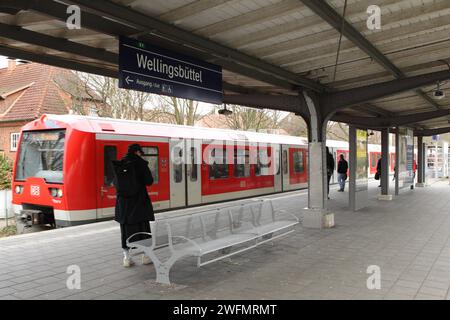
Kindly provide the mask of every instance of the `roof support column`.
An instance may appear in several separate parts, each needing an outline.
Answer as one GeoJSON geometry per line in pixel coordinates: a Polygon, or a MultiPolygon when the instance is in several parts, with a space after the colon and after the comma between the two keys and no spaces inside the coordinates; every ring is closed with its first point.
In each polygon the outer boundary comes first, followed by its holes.
{"type": "Polygon", "coordinates": [[[327,183],[326,152],[326,125],[329,120],[324,120],[316,96],[312,93],[302,92],[309,113],[306,120],[308,124],[308,137],[309,141],[308,164],[308,206],[303,213],[303,226],[310,228],[332,227],[334,224],[334,214],[327,212],[327,198],[328,200],[327,183]]]}
{"type": "Polygon", "coordinates": [[[392,194],[389,194],[389,171],[390,173],[389,166],[390,159],[389,144],[389,128],[385,128],[381,130],[381,149],[382,153],[381,160],[381,175],[380,177],[381,193],[378,198],[380,200],[387,200],[389,201],[393,199],[392,194]]]}
{"type": "Polygon", "coordinates": [[[423,142],[423,136],[418,136],[417,139],[418,143],[417,150],[418,155],[417,170],[417,175],[418,173],[416,187],[424,187],[425,185],[425,178],[424,180],[425,174],[425,165],[424,161],[425,157],[425,146],[423,142]]]}

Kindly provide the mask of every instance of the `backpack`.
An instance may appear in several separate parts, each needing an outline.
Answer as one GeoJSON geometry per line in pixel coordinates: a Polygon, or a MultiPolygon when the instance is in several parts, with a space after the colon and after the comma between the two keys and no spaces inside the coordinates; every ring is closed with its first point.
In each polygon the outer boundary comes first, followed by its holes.
{"type": "Polygon", "coordinates": [[[135,195],[139,192],[139,184],[137,178],[135,165],[134,161],[114,160],[112,161],[114,172],[114,178],[113,183],[116,189],[117,195],[124,197],[131,197],[135,195]]]}

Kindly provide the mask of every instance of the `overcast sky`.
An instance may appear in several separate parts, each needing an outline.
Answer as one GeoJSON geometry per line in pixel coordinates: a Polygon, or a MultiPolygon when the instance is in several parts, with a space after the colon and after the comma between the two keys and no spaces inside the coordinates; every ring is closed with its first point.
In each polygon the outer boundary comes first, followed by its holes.
{"type": "Polygon", "coordinates": [[[7,58],[3,56],[0,56],[0,68],[3,68],[7,66],[7,58]]]}

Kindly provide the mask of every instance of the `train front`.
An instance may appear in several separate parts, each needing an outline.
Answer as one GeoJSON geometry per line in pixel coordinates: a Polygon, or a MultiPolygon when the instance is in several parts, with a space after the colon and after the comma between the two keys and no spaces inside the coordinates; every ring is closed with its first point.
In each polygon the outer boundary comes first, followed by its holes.
{"type": "Polygon", "coordinates": [[[56,227],[54,213],[54,209],[64,209],[65,205],[64,200],[64,177],[63,173],[65,142],[66,140],[66,129],[44,116],[24,126],[21,133],[20,140],[13,171],[13,180],[12,184],[13,192],[13,206],[19,232],[23,232],[23,228],[28,228],[38,225],[47,225],[56,227]]]}

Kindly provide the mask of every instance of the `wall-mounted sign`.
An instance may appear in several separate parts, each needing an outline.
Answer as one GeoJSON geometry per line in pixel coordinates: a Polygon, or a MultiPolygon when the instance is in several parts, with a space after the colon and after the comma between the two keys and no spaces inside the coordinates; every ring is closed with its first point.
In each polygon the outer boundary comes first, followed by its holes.
{"type": "Polygon", "coordinates": [[[216,104],[222,104],[223,100],[222,83],[222,71],[221,67],[161,48],[148,43],[142,42],[132,39],[121,37],[119,45],[119,87],[129,89],[158,94],[206,102],[216,104]]]}

